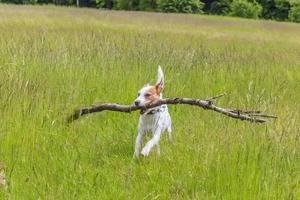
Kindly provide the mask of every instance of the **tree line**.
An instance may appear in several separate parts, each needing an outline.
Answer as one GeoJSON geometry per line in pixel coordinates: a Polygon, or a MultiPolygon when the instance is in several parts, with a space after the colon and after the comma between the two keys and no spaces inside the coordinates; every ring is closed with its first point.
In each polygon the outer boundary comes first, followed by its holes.
{"type": "Polygon", "coordinates": [[[68,6],[75,5],[82,7],[92,7],[104,9],[126,10],[145,11],[165,12],[172,13],[187,13],[202,14],[204,13],[209,14],[229,16],[234,16],[246,18],[252,18],[256,19],[259,18],[276,20],[281,21],[287,21],[300,22],[300,0],[0,0],[0,2],[6,3],[25,4],[45,4],[68,5],[68,6]]]}

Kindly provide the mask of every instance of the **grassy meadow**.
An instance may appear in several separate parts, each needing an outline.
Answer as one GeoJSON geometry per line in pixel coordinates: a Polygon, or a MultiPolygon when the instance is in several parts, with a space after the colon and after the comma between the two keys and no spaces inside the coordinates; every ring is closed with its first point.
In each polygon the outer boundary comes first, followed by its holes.
{"type": "Polygon", "coordinates": [[[300,199],[300,28],[298,24],[209,16],[97,10],[47,6],[22,6],[0,5],[0,162],[3,166],[8,184],[7,190],[0,186],[0,199],[199,199],[300,199]],[[162,66],[166,79],[164,96],[205,98],[224,92],[229,94],[216,102],[219,106],[248,109],[257,109],[280,117],[263,125],[259,125],[232,119],[217,113],[183,105],[169,106],[172,121],[174,144],[168,144],[166,135],[162,135],[160,157],[153,150],[148,157],[135,162],[132,158],[135,139],[137,134],[138,112],[130,114],[106,112],[85,116],[73,123],[67,124],[64,119],[76,108],[99,102],[116,102],[131,105],[139,88],[148,82],[155,83],[157,64],[162,66]]]}

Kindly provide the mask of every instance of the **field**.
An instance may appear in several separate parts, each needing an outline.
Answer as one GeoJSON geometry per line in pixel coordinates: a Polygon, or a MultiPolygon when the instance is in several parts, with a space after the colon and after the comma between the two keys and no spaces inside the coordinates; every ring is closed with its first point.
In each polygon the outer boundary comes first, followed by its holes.
{"type": "Polygon", "coordinates": [[[190,199],[300,199],[300,24],[249,20],[211,16],[114,11],[105,11],[47,6],[16,6],[0,5],[0,163],[5,166],[5,173],[8,183],[8,190],[0,188],[0,199],[190,199]],[[169,145],[165,134],[161,140],[161,155],[151,152],[149,157],[133,161],[133,148],[137,131],[138,113],[127,114],[106,112],[86,116],[68,125],[65,120],[76,108],[99,102],[117,102],[130,105],[136,97],[138,89],[148,82],[155,83],[157,64],[162,66],[165,73],[165,97],[187,97],[204,98],[224,92],[229,94],[216,102],[219,106],[248,109],[257,109],[280,117],[263,125],[235,120],[217,113],[183,105],[169,106],[173,124],[174,143],[169,145]]]}

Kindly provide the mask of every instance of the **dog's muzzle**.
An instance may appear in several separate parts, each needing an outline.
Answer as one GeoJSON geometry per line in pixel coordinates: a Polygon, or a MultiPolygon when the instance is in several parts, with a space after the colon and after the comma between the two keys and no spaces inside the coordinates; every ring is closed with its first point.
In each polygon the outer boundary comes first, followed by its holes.
{"type": "Polygon", "coordinates": [[[141,101],[138,100],[134,101],[135,106],[139,106],[140,102],[141,101]]]}

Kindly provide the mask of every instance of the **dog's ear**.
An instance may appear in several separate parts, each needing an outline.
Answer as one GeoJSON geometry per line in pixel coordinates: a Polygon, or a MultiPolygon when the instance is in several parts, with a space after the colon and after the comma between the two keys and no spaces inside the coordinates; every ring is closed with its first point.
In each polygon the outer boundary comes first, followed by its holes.
{"type": "Polygon", "coordinates": [[[162,93],[163,89],[163,80],[162,80],[156,84],[155,87],[157,94],[160,95],[162,93]]]}
{"type": "Polygon", "coordinates": [[[158,67],[157,82],[155,87],[158,95],[160,95],[162,93],[164,85],[164,75],[160,65],[158,67]]]}

